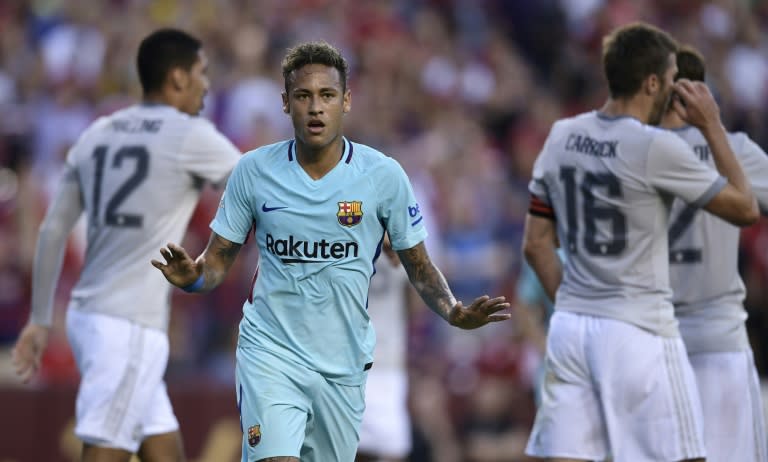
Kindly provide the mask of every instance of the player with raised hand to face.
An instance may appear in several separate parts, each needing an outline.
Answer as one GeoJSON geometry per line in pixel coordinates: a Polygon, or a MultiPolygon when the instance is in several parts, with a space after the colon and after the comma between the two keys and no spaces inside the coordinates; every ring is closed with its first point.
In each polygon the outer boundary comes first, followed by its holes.
{"type": "Polygon", "coordinates": [[[237,394],[243,432],[243,461],[353,461],[363,412],[366,372],[371,366],[375,336],[366,308],[369,283],[386,231],[415,288],[428,306],[450,324],[467,330],[510,318],[497,312],[509,306],[502,298],[479,297],[468,308],[454,298],[441,272],[431,262],[423,242],[427,235],[421,213],[406,174],[395,160],[363,144],[351,142],[342,135],[343,117],[351,110],[351,93],[347,86],[347,62],[336,49],[324,42],[308,42],[290,49],[283,61],[283,111],[291,117],[296,138],[256,149],[244,155],[230,177],[220,207],[211,225],[213,231],[207,247],[196,260],[174,243],[160,250],[166,262],[152,261],[171,283],[190,291],[208,291],[220,284],[252,228],[260,255],[253,287],[244,306],[236,358],[237,394]]]}
{"type": "Polygon", "coordinates": [[[670,300],[667,228],[671,196],[707,210],[736,225],[749,225],[759,218],[756,201],[729,146],[714,99],[702,82],[675,81],[677,44],[665,31],[638,22],[616,29],[604,39],[602,62],[611,97],[601,109],[555,122],[535,164],[530,189],[532,196],[524,232],[524,254],[556,305],[548,334],[542,402],[527,446],[527,454],[555,461],[600,461],[611,455],[616,462],[703,460],[705,453],[699,395],[670,300]],[[670,102],[673,90],[682,98],[673,105],[684,120],[700,129],[716,158],[717,171],[699,161],[690,146],[671,132],[652,126],[659,123],[670,102]],[[562,265],[555,251],[562,244],[567,258],[562,265]]]}
{"type": "Polygon", "coordinates": [[[75,434],[84,442],[82,461],[127,462],[134,452],[144,461],[184,461],[181,437],[163,379],[168,359],[169,286],[162,276],[148,268],[147,261],[165,241],[182,239],[204,182],[222,183],[240,157],[239,151],[205,119],[197,117],[208,89],[207,58],[199,40],[180,30],[161,29],[145,37],[137,53],[137,68],[143,91],[143,102],[98,119],[86,130],[67,155],[62,184],[41,225],[34,260],[31,316],[13,350],[13,362],[25,382],[39,369],[53,315],[53,298],[69,234],[83,212],[87,220],[87,251],[81,275],[72,292],[67,315],[67,333],[81,377],[77,398],[75,434]]]}
{"type": "MultiPolygon", "coordinates": [[[[759,380],[745,326],[746,312],[743,306],[745,288],[738,271],[739,228],[703,210],[676,199],[673,204],[669,232],[670,277],[676,316],[696,379],[702,403],[707,460],[713,462],[743,461],[766,462],[768,457],[763,409],[759,380]]],[[[744,133],[728,133],[728,140],[749,182],[762,210],[768,210],[768,155],[744,133]]],[[[661,126],[671,129],[691,146],[701,162],[711,166],[717,161],[701,131],[685,122],[675,110],[669,110],[665,115],[661,126]]],[[[706,72],[704,58],[695,50],[686,46],[677,53],[678,78],[704,82],[706,72]]]]}

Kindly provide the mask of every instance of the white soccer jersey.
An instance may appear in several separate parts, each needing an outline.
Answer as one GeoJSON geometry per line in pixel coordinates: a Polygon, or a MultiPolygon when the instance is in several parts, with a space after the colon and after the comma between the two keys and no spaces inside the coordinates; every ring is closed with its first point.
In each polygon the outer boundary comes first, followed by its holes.
{"type": "Polygon", "coordinates": [[[72,292],[72,308],[96,312],[128,319],[143,325],[165,330],[168,322],[170,286],[162,274],[151,267],[150,260],[158,256],[158,250],[169,242],[178,242],[183,238],[188,222],[195,207],[204,181],[221,182],[241,157],[239,151],[205,119],[187,115],[167,105],[136,105],[97,120],[84,133],[68,154],[67,163],[77,170],[88,224],[85,262],[78,282],[72,292]]]}
{"type": "Polygon", "coordinates": [[[400,370],[405,368],[406,344],[406,314],[408,279],[407,273],[401,265],[393,266],[386,255],[381,255],[375,264],[376,272],[371,281],[368,299],[368,312],[376,334],[376,344],[374,352],[374,365],[378,368],[392,368],[400,370]]]}
{"type": "Polygon", "coordinates": [[[608,317],[631,323],[660,335],[675,336],[678,332],[670,299],[667,227],[672,196],[677,196],[689,203],[700,205],[707,203],[727,183],[716,171],[699,161],[692,149],[673,133],[644,124],[630,116],[610,117],[594,111],[556,122],[534,167],[533,178],[529,186],[531,193],[552,207],[556,216],[558,237],[566,253],[563,279],[556,296],[556,309],[608,317]]]}
{"type": "MultiPolygon", "coordinates": [[[[738,271],[738,252],[740,229],[703,210],[675,199],[670,220],[669,236],[670,254],[670,278],[673,291],[673,301],[688,352],[738,351],[749,347],[749,343],[743,323],[747,316],[742,304],[745,296],[745,288],[738,271]]],[[[736,155],[762,209],[768,211],[768,155],[744,133],[729,133],[728,138],[731,147],[736,155]]],[[[690,145],[703,163],[714,167],[714,161],[706,141],[700,131],[692,126],[674,131],[690,145]]]]}

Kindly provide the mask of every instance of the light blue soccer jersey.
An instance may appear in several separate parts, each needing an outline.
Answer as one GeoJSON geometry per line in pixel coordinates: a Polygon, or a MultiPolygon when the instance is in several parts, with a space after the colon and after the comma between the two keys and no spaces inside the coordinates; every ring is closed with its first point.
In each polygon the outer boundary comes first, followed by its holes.
{"type": "Polygon", "coordinates": [[[354,385],[364,382],[364,366],[371,361],[375,338],[366,307],[370,279],[374,272],[373,264],[379,253],[384,231],[388,231],[394,250],[408,249],[423,241],[427,235],[419,208],[406,173],[395,160],[367,146],[344,140],[343,154],[338,164],[322,178],[314,180],[298,165],[294,141],[285,141],[259,148],[244,155],[230,177],[218,211],[211,225],[212,230],[227,240],[242,244],[253,227],[260,253],[258,271],[251,294],[243,306],[244,316],[240,326],[240,346],[271,350],[281,357],[304,365],[339,383],[354,385]]]}

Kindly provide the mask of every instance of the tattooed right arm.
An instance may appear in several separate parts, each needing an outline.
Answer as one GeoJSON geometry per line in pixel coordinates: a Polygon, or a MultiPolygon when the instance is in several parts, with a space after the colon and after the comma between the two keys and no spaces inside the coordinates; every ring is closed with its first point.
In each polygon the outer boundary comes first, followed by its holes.
{"type": "Polygon", "coordinates": [[[201,267],[205,282],[200,291],[208,291],[218,286],[224,279],[229,269],[235,260],[242,245],[230,241],[222,237],[215,233],[212,233],[207,247],[197,260],[198,267],[201,267]]]}

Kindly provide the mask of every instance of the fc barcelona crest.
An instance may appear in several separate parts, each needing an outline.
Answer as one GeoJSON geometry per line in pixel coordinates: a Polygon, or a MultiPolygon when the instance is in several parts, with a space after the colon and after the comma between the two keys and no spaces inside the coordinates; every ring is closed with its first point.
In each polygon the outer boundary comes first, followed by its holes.
{"type": "Polygon", "coordinates": [[[260,425],[254,425],[248,428],[248,442],[251,447],[255,446],[260,443],[261,438],[260,425]]]}
{"type": "Polygon", "coordinates": [[[343,201],[338,203],[338,208],[337,217],[338,221],[342,226],[351,227],[359,224],[363,216],[362,205],[362,201],[343,201]]]}

